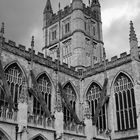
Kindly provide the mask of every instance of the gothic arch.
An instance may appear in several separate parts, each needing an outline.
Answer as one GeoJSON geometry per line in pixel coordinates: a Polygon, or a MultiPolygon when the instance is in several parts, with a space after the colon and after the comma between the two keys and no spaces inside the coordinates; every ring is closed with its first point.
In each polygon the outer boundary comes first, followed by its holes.
{"type": "MultiPolygon", "coordinates": [[[[65,89],[64,92],[65,90],[65,95],[66,95],[70,103],[72,108],[74,109],[72,110],[76,112],[78,106],[77,102],[78,98],[76,92],[75,88],[74,90],[74,85],[69,81],[68,81],[63,85],[63,89],[65,89]]],[[[64,117],[64,123],[67,123],[65,124],[72,122],[73,120],[73,118],[71,114],[64,105],[63,109],[64,117]]]]}
{"type": "Polygon", "coordinates": [[[56,87],[54,85],[54,83],[50,75],[45,71],[44,71],[40,73],[36,76],[36,79],[38,79],[41,75],[45,74],[48,78],[50,81],[52,85],[52,87],[56,87]]]}
{"type": "Polygon", "coordinates": [[[4,71],[9,67],[14,64],[15,64],[19,67],[23,74],[27,82],[27,76],[25,71],[21,65],[18,60],[13,60],[15,61],[12,61],[9,63],[4,67],[4,71]]]}
{"type": "Polygon", "coordinates": [[[67,84],[70,84],[75,92],[76,97],[76,101],[79,100],[80,100],[79,95],[76,88],[74,84],[70,81],[70,80],[66,82],[62,85],[63,89],[67,84]]]}
{"type": "Polygon", "coordinates": [[[126,72],[122,70],[118,72],[113,79],[111,84],[110,88],[112,88],[116,79],[121,73],[125,75],[130,79],[134,86],[134,81],[131,75],[126,72]]]}
{"type": "Polygon", "coordinates": [[[42,138],[44,140],[48,140],[45,136],[41,134],[38,134],[36,135],[29,139],[29,140],[33,140],[38,137],[42,138]]]}
{"type": "Polygon", "coordinates": [[[125,72],[121,71],[115,76],[115,77],[112,83],[111,88],[111,93],[113,93],[112,96],[114,100],[114,106],[115,114],[114,114],[116,125],[115,124],[116,130],[120,131],[124,130],[133,129],[137,128],[136,113],[135,95],[134,86],[134,82],[131,76],[125,72]]]}
{"type": "Polygon", "coordinates": [[[94,83],[97,84],[102,90],[102,85],[98,82],[96,80],[92,80],[88,85],[85,90],[83,97],[84,101],[86,100],[86,96],[89,89],[92,84],[94,83]]]}
{"type": "MultiPolygon", "coordinates": [[[[50,112],[51,111],[52,113],[53,109],[53,101],[55,94],[53,94],[55,90],[52,80],[47,72],[46,73],[45,71],[40,73],[36,76],[36,80],[38,84],[38,86],[43,96],[43,98],[44,98],[50,112]]],[[[33,107],[33,111],[35,114],[39,114],[43,115],[43,113],[40,105],[39,109],[38,106],[38,102],[34,97],[33,107]]]]}
{"type": "Polygon", "coordinates": [[[12,140],[12,139],[0,126],[0,131],[7,139],[8,140],[12,140]]]}
{"type": "MultiPolygon", "coordinates": [[[[87,92],[86,93],[85,100],[83,101],[87,101],[89,105],[91,112],[92,117],[96,116],[95,115],[96,109],[99,101],[99,97],[100,99],[102,89],[100,85],[93,81],[88,88],[87,92]]],[[[97,121],[96,126],[99,131],[105,131],[107,128],[107,108],[106,104],[104,104],[97,119],[97,121]]]]}
{"type": "MultiPolygon", "coordinates": [[[[22,92],[22,88],[28,83],[26,74],[25,73],[25,72],[22,67],[16,59],[15,61],[13,61],[6,65],[4,69],[6,77],[6,80],[9,86],[9,89],[11,93],[12,97],[12,99],[14,103],[15,108],[18,108],[18,100],[22,92]]],[[[3,103],[4,107],[7,103],[5,105],[5,97],[4,95],[2,99],[1,99],[3,103]]]]}

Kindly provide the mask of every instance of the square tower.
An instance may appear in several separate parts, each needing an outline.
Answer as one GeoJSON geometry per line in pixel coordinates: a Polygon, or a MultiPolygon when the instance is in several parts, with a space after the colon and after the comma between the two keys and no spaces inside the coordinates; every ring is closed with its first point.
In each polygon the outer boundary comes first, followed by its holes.
{"type": "Polygon", "coordinates": [[[42,49],[45,51],[45,55],[47,55],[53,58],[53,59],[57,59],[57,49],[59,45],[60,55],[60,62],[68,64],[68,66],[73,66],[79,68],[94,67],[95,62],[96,63],[100,63],[102,60],[103,45],[102,28],[100,5],[98,0],[92,0],[91,4],[90,6],[86,6],[82,1],[83,0],[73,0],[70,6],[66,6],[63,10],[59,10],[57,14],[53,13],[51,5],[50,0],[47,0],[47,2],[46,6],[44,10],[44,22],[43,29],[44,33],[45,47],[42,49]]]}

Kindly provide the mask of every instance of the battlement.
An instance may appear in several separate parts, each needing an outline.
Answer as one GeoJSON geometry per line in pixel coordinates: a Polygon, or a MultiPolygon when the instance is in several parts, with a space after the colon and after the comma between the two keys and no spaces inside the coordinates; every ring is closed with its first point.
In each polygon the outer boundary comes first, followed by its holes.
{"type": "MultiPolygon", "coordinates": [[[[127,63],[131,62],[131,55],[129,54],[126,53],[128,52],[125,52],[121,53],[119,58],[116,56],[111,57],[111,58],[110,62],[107,58],[106,61],[106,69],[108,70],[119,66],[127,63]]],[[[83,77],[84,78],[86,78],[90,76],[94,75],[98,73],[100,73],[104,71],[104,67],[103,63],[98,63],[94,65],[94,68],[90,69],[92,68],[88,68],[85,72],[84,70],[83,77]]]]}
{"type": "MultiPolygon", "coordinates": [[[[47,23],[46,27],[48,27],[54,24],[59,21],[59,17],[60,19],[61,20],[72,13],[72,4],[69,5],[65,6],[64,8],[60,10],[56,13],[53,14],[51,19],[48,20],[47,23]]],[[[88,16],[90,16],[94,19],[98,21],[101,19],[96,15],[96,13],[95,12],[91,12],[90,7],[85,5],[83,2],[83,13],[88,16]]]]}
{"type": "MultiPolygon", "coordinates": [[[[36,55],[35,49],[34,52],[34,62],[39,64],[42,65],[46,66],[55,70],[57,70],[58,64],[59,62],[59,68],[60,72],[62,72],[66,74],[74,77],[79,79],[82,76],[83,78],[87,78],[88,77],[104,71],[104,68],[103,63],[96,63],[94,66],[94,68],[88,67],[87,66],[86,70],[82,71],[82,75],[81,73],[81,70],[76,70],[76,68],[71,66],[69,68],[68,65],[65,63],[61,64],[60,61],[56,60],[52,61],[54,60],[49,56],[47,56],[45,57],[43,53],[39,52],[38,51],[36,55]]],[[[28,61],[31,61],[31,56],[30,58],[31,52],[31,48],[27,48],[29,49],[27,50],[26,46],[19,44],[17,48],[15,41],[10,40],[6,40],[4,37],[5,46],[4,44],[3,50],[7,51],[8,52],[12,53],[18,56],[20,56],[24,58],[28,61]]],[[[130,54],[127,54],[127,52],[124,52],[120,54],[120,57],[115,56],[111,57],[111,60],[106,59],[106,66],[107,70],[111,69],[124,64],[131,62],[131,58],[130,54]]]]}
{"type": "Polygon", "coordinates": [[[51,19],[49,20],[48,21],[46,26],[48,26],[46,27],[50,26],[59,21],[59,17],[60,19],[60,20],[64,18],[70,14],[71,14],[72,10],[72,6],[70,5],[68,5],[63,8],[65,9],[60,9],[58,12],[53,14],[51,19]]]}
{"type": "MultiPolygon", "coordinates": [[[[43,53],[39,52],[36,53],[34,49],[33,54],[34,52],[34,62],[36,63],[40,63],[38,64],[43,65],[53,69],[53,70],[57,70],[58,64],[59,62],[59,68],[60,72],[62,72],[68,75],[72,76],[76,78],[80,78],[78,76],[78,72],[75,69],[75,67],[68,67],[68,65],[66,63],[60,64],[60,61],[56,60],[53,61],[52,57],[48,56],[45,57],[43,53]]],[[[16,45],[16,42],[11,40],[6,40],[4,37],[4,45],[3,50],[4,50],[11,53],[24,58],[28,61],[31,61],[31,48],[28,48],[27,50],[26,46],[19,44],[20,45],[16,45]]]]}

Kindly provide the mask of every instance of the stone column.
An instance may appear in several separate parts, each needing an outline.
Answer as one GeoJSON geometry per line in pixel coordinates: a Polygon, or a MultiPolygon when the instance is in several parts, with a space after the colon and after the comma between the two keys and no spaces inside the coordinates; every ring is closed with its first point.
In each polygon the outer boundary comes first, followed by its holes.
{"type": "Polygon", "coordinates": [[[85,115],[85,121],[84,122],[86,126],[85,127],[85,135],[87,136],[87,140],[91,140],[94,136],[95,138],[97,133],[96,130],[96,126],[92,124],[92,120],[91,111],[88,104],[89,103],[85,103],[85,112],[84,117],[85,115]]]}
{"type": "Polygon", "coordinates": [[[138,137],[139,137],[138,139],[140,140],[140,62],[138,50],[138,42],[136,34],[133,26],[133,22],[131,20],[130,22],[130,31],[129,38],[130,48],[131,60],[132,60],[131,64],[132,72],[132,76],[134,81],[134,85],[135,99],[136,105],[137,119],[137,123],[138,127],[137,125],[138,137]]]}
{"type": "Polygon", "coordinates": [[[132,60],[132,70],[134,81],[134,87],[135,99],[136,105],[137,119],[137,124],[138,138],[140,140],[140,72],[139,74],[140,70],[140,62],[139,62],[136,60],[132,60]]]}
{"type": "Polygon", "coordinates": [[[56,93],[57,91],[56,96],[56,101],[55,116],[55,125],[56,135],[56,139],[62,139],[63,133],[63,122],[64,124],[63,119],[63,114],[62,105],[60,91],[57,87],[57,89],[56,93]]]}
{"type": "Polygon", "coordinates": [[[18,140],[28,140],[27,137],[27,119],[28,121],[27,111],[28,107],[27,102],[27,92],[28,94],[27,89],[27,83],[24,79],[23,81],[21,93],[19,96],[18,105],[18,140]]]}

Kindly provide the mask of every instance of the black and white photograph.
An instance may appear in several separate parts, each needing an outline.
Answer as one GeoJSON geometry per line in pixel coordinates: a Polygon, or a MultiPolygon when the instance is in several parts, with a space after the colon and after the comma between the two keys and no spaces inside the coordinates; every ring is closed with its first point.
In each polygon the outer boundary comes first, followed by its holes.
{"type": "Polygon", "coordinates": [[[0,140],[140,140],[140,48],[139,44],[140,32],[140,0],[48,0],[0,0],[0,140]]]}

